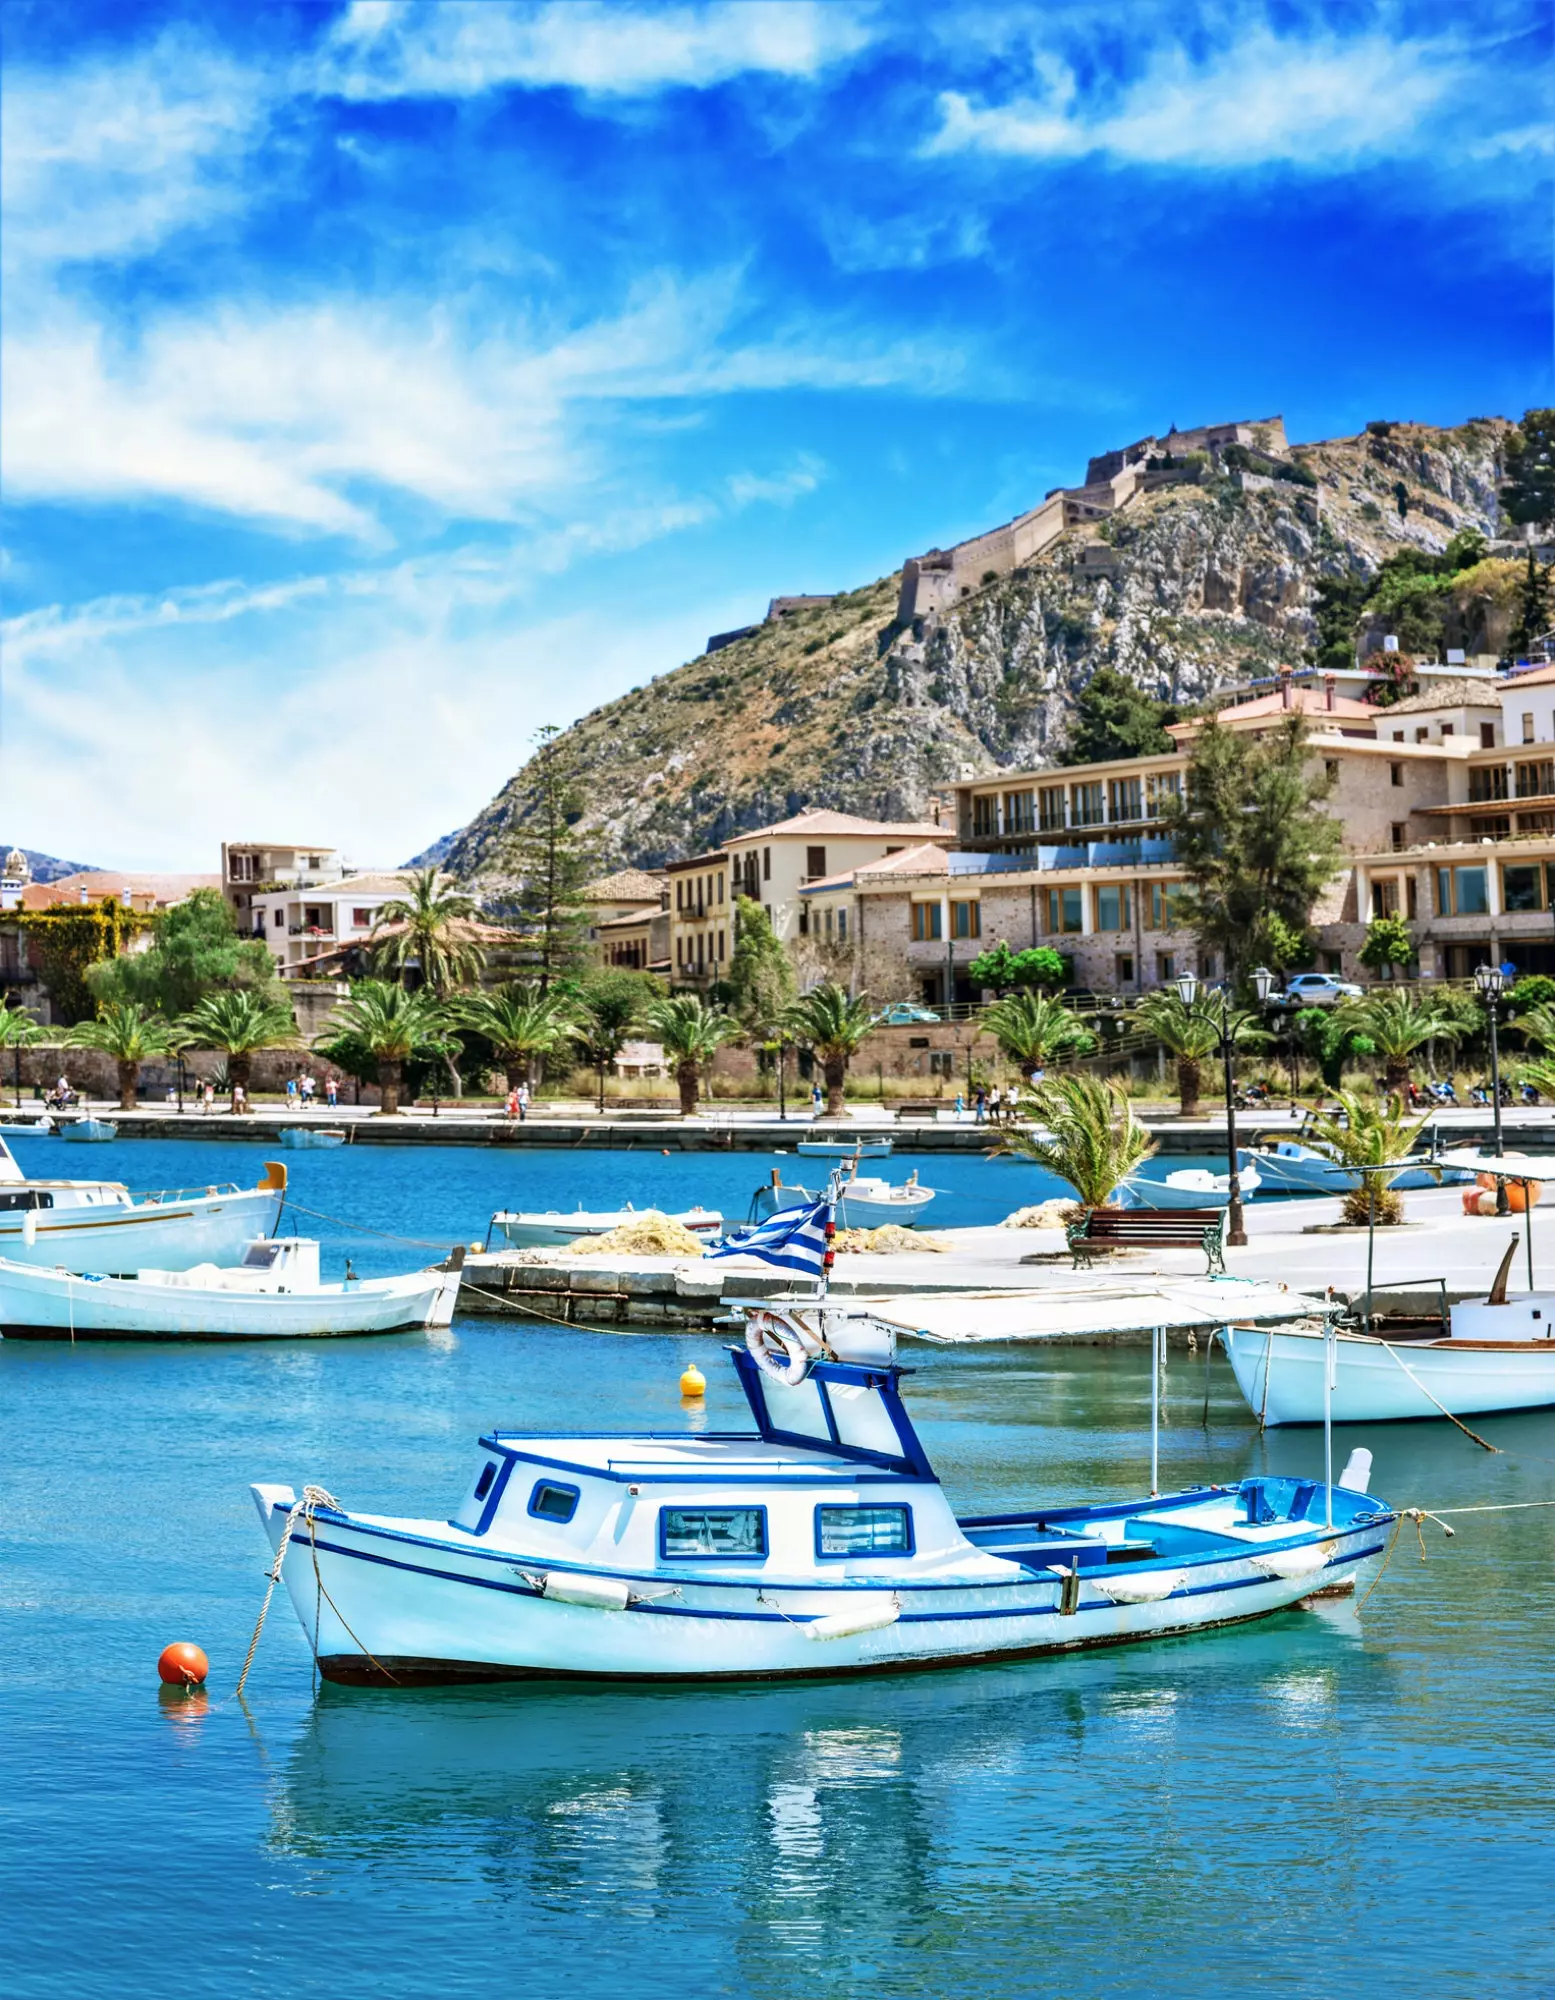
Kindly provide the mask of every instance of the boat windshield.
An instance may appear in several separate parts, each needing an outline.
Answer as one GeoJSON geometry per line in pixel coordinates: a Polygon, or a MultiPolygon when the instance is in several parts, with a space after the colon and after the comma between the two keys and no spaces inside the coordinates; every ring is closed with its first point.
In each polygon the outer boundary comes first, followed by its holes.
{"type": "Polygon", "coordinates": [[[894,1366],[875,1368],[833,1361],[816,1361],[800,1383],[788,1384],[763,1371],[745,1349],[730,1350],[762,1439],[775,1443],[799,1445],[878,1464],[923,1478],[935,1476],[901,1399],[898,1384],[901,1371],[894,1366]]]}

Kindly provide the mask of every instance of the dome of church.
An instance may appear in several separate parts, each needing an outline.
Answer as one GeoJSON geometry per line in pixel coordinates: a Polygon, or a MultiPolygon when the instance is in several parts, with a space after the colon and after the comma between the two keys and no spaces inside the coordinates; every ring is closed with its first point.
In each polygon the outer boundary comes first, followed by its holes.
{"type": "Polygon", "coordinates": [[[30,867],[23,852],[18,848],[13,848],[7,853],[4,864],[4,878],[9,881],[29,881],[31,877],[30,867]]]}

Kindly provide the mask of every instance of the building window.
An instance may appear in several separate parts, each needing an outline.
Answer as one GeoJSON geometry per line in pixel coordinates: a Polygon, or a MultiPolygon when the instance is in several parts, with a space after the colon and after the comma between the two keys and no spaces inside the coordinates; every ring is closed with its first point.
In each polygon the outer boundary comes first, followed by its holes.
{"type": "MultiPolygon", "coordinates": [[[[1534,716],[1531,712],[1523,712],[1521,717],[1522,741],[1525,745],[1535,743],[1534,716]]],[[[1493,725],[1482,725],[1481,734],[1482,744],[1485,738],[1485,730],[1488,726],[1491,731],[1491,741],[1486,747],[1494,747],[1493,725]]]]}
{"type": "Polygon", "coordinates": [[[1503,909],[1509,914],[1539,911],[1550,906],[1545,895],[1545,869],[1542,863],[1503,865],[1502,872],[1503,909]]]}
{"type": "Polygon", "coordinates": [[[1149,775],[1147,782],[1147,792],[1152,813],[1160,810],[1166,803],[1180,800],[1182,792],[1182,774],[1176,770],[1149,775]]]}
{"type": "Polygon", "coordinates": [[[1418,887],[1416,874],[1411,873],[1406,879],[1406,915],[1411,922],[1418,918],[1418,887]]]}
{"type": "Polygon", "coordinates": [[[1407,844],[1407,823],[1392,823],[1390,827],[1391,846],[1396,851],[1402,850],[1407,844]]]}
{"type": "Polygon", "coordinates": [[[1093,891],[1095,902],[1095,927],[1099,932],[1112,932],[1124,931],[1132,928],[1132,892],[1128,884],[1098,884],[1093,891]]]}
{"type": "Polygon", "coordinates": [[[1078,827],[1105,824],[1104,786],[1101,781],[1074,784],[1071,788],[1071,824],[1078,827]]]}
{"type": "Polygon", "coordinates": [[[1424,743],[1428,741],[1428,728],[1424,727],[1417,727],[1414,733],[1414,739],[1416,743],[1424,743]]]}
{"type": "Polygon", "coordinates": [[[1179,882],[1158,882],[1150,884],[1150,928],[1159,931],[1170,931],[1179,927],[1179,906],[1183,885],[1179,882]]]}
{"type": "Polygon", "coordinates": [[[724,878],[721,873],[716,879],[716,897],[719,905],[723,905],[725,898],[725,887],[724,878]]]}
{"type": "Polygon", "coordinates": [[[1394,730],[1392,737],[1393,742],[1403,744],[1406,739],[1404,730],[1394,730]]]}
{"type": "Polygon", "coordinates": [[[1474,817],[1470,823],[1471,836],[1476,839],[1498,838],[1507,836],[1510,832],[1511,823],[1508,815],[1474,817]]]}
{"type": "Polygon", "coordinates": [[[1482,864],[1437,868],[1437,912],[1443,916],[1483,915],[1488,913],[1487,869],[1482,864]]]}
{"type": "Polygon", "coordinates": [[[1047,832],[1062,831],[1066,826],[1065,804],[1067,795],[1063,786],[1043,787],[1038,794],[1039,820],[1039,830],[1047,832]]]}
{"type": "Polygon", "coordinates": [[[1331,782],[1337,782],[1340,774],[1339,760],[1335,758],[1325,758],[1325,776],[1331,782]]]}
{"type": "Polygon", "coordinates": [[[846,908],[839,908],[836,914],[837,930],[837,935],[839,942],[845,942],[847,937],[848,914],[846,908]]]}
{"type": "Polygon", "coordinates": [[[1555,794],[1555,760],[1542,760],[1535,762],[1522,762],[1516,765],[1515,793],[1518,798],[1544,797],[1555,794]]]}
{"type": "Polygon", "coordinates": [[[1320,954],[1322,961],[1322,970],[1334,976],[1342,976],[1343,968],[1343,961],[1341,952],[1326,951],[1320,954]]]}
{"type": "Polygon", "coordinates": [[[1452,737],[1455,732],[1453,724],[1445,722],[1440,725],[1440,734],[1442,738],[1452,737]]]}
{"type": "Polygon", "coordinates": [[[1143,817],[1141,780],[1137,777],[1110,780],[1111,818],[1116,822],[1136,821],[1143,817]]]}
{"type": "Polygon", "coordinates": [[[949,1050],[939,1051],[930,1050],[928,1057],[928,1071],[930,1075],[950,1077],[954,1074],[954,1052],[949,1050]]]}
{"type": "Polygon", "coordinates": [[[1082,890],[1077,887],[1052,888],[1048,890],[1048,917],[1047,928],[1050,933],[1078,934],[1083,930],[1082,890]]]}
{"type": "Polygon", "coordinates": [[[1469,797],[1471,801],[1504,800],[1508,795],[1508,777],[1507,768],[1503,763],[1471,770],[1469,781],[1469,797]]]}
{"type": "Polygon", "coordinates": [[[1372,885],[1372,913],[1374,918],[1378,918],[1396,915],[1399,907],[1398,883],[1396,878],[1388,877],[1375,880],[1372,885]]]}
{"type": "Polygon", "coordinates": [[[981,937],[980,914],[980,902],[973,900],[959,900],[951,902],[952,935],[956,939],[977,939],[981,937]]]}
{"type": "Polygon", "coordinates": [[[282,910],[278,908],[272,911],[272,925],[275,927],[282,927],[284,919],[282,910]]]}
{"type": "Polygon", "coordinates": [[[1204,980],[1214,980],[1218,975],[1217,958],[1214,952],[1201,950],[1198,956],[1198,977],[1204,980]]]}
{"type": "Polygon", "coordinates": [[[823,878],[826,874],[826,850],[824,846],[809,846],[806,850],[806,868],[809,875],[816,879],[823,878]]]}
{"type": "Polygon", "coordinates": [[[938,901],[930,902],[913,902],[912,907],[912,939],[916,942],[942,941],[942,906],[938,901]]]}
{"type": "Polygon", "coordinates": [[[1156,975],[1158,983],[1167,984],[1176,979],[1176,954],[1169,952],[1156,954],[1156,975]]]}
{"type": "MultiPolygon", "coordinates": [[[[1479,727],[1481,748],[1490,749],[1496,747],[1494,723],[1482,723],[1479,727]]],[[[1527,732],[1527,725],[1531,718],[1525,718],[1525,725],[1524,742],[1530,742],[1535,739],[1527,732]]]]}
{"type": "Polygon", "coordinates": [[[972,799],[972,833],[975,838],[988,837],[997,833],[997,807],[996,796],[992,794],[977,794],[972,799]]]}
{"type": "Polygon", "coordinates": [[[1117,954],[1115,960],[1116,978],[1119,984],[1133,984],[1135,977],[1135,962],[1133,954],[1117,954]]]}
{"type": "Polygon", "coordinates": [[[1008,834],[1027,834],[1036,830],[1035,807],[1035,794],[1030,790],[1006,792],[1003,796],[1004,814],[1004,831],[1008,834]]]}
{"type": "Polygon", "coordinates": [[[769,846],[762,850],[762,880],[769,880],[771,875],[771,851],[769,846]]]}
{"type": "Polygon", "coordinates": [[[1402,787],[1404,780],[1404,768],[1401,762],[1394,761],[1390,765],[1390,782],[1395,787],[1402,787]]]}

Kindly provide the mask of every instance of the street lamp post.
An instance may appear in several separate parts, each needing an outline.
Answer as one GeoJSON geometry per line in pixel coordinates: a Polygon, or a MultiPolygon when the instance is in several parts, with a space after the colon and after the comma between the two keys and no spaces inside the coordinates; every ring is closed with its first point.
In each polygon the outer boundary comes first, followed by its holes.
{"type": "MultiPolygon", "coordinates": [[[[1236,1031],[1256,1017],[1233,1012],[1229,985],[1219,988],[1219,1020],[1213,1021],[1223,1065],[1228,1153],[1228,1186],[1227,1243],[1232,1246],[1247,1245],[1238,1161],[1239,1147],[1234,1098],[1232,1052],[1236,1031]]],[[[1183,1006],[1192,1008],[1198,995],[1198,979],[1188,970],[1175,981],[1183,1006]]],[[[1273,985],[1273,973],[1261,966],[1251,974],[1261,1008],[1266,1004],[1273,985]]]]}
{"type": "MultiPolygon", "coordinates": [[[[1504,973],[1499,965],[1484,964],[1475,969],[1475,984],[1489,1016],[1494,1148],[1498,1158],[1504,1154],[1499,1068],[1498,1033],[1498,1010],[1505,983],[1504,973]]],[[[1496,1185],[1497,1215],[1509,1214],[1510,1208],[1505,1179],[1498,1177],[1496,1185]]]]}

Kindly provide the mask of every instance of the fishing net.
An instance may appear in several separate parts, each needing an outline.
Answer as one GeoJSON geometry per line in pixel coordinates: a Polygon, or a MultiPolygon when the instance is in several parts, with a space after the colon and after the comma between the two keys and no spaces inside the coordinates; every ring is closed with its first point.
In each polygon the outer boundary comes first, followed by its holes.
{"type": "Polygon", "coordinates": [[[872,1229],[863,1228],[838,1230],[835,1239],[835,1249],[852,1253],[943,1252],[946,1246],[941,1242],[898,1224],[888,1224],[872,1229]]]}
{"type": "Polygon", "coordinates": [[[701,1257],[704,1243],[676,1219],[658,1211],[647,1210],[601,1235],[575,1239],[561,1254],[572,1256],[607,1254],[664,1255],[701,1257]]]}
{"type": "Polygon", "coordinates": [[[1079,1217],[1082,1212],[1073,1199],[1055,1197],[1038,1204],[1021,1208],[1004,1218],[1000,1226],[1009,1229],[1060,1228],[1079,1217]]]}

